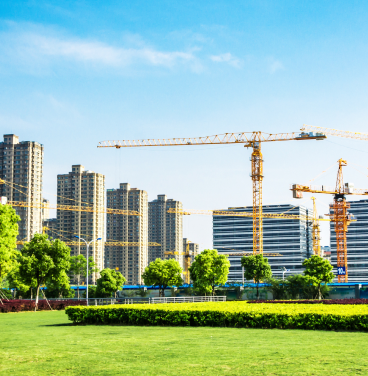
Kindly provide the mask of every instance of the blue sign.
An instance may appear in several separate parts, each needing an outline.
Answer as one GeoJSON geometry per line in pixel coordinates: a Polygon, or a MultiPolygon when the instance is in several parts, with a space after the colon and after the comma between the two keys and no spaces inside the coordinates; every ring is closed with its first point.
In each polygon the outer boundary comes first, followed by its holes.
{"type": "Polygon", "coordinates": [[[337,270],[337,274],[340,275],[346,275],[346,268],[344,267],[338,267],[337,270]]]}

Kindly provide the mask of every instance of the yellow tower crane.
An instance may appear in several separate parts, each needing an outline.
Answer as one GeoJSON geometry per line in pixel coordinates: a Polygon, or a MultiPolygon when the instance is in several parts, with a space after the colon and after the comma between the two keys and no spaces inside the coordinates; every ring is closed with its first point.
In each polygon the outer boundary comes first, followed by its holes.
{"type": "Polygon", "coordinates": [[[313,201],[313,214],[312,231],[313,249],[313,253],[316,255],[321,256],[321,249],[320,242],[321,238],[320,233],[320,228],[318,215],[316,206],[315,197],[310,197],[313,201]]]}
{"type": "Polygon", "coordinates": [[[263,158],[260,145],[264,142],[302,140],[322,140],[327,137],[322,133],[288,133],[270,134],[257,131],[257,132],[228,133],[210,136],[191,138],[155,139],[108,141],[101,141],[98,145],[99,148],[115,147],[115,148],[161,146],[190,146],[203,145],[226,144],[244,144],[245,147],[251,147],[253,150],[251,158],[252,169],[251,170],[251,175],[253,187],[253,254],[263,253],[263,225],[262,202],[263,163],[263,158]]]}
{"type": "Polygon", "coordinates": [[[183,270],[184,278],[184,282],[188,284],[190,284],[190,274],[189,269],[191,265],[191,257],[192,255],[190,249],[190,245],[191,241],[187,240],[186,250],[184,252],[174,251],[176,250],[170,251],[165,251],[164,254],[167,255],[183,255],[184,257],[184,272],[183,270]]]}
{"type": "Polygon", "coordinates": [[[302,198],[302,192],[314,193],[331,194],[335,197],[333,203],[330,207],[333,214],[329,214],[331,219],[334,223],[335,227],[336,237],[337,267],[338,275],[338,282],[348,282],[347,244],[346,235],[348,227],[352,220],[352,216],[348,212],[350,205],[346,200],[346,195],[368,195],[368,189],[361,189],[349,187],[344,185],[343,178],[342,168],[347,165],[347,160],[339,159],[338,163],[339,165],[335,189],[324,186],[319,187],[315,186],[294,184],[291,188],[294,198],[302,198]]]}

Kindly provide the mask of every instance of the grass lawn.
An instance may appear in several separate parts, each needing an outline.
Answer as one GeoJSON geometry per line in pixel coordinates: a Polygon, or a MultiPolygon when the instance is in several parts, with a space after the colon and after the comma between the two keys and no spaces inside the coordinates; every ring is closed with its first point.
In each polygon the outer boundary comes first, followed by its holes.
{"type": "Polygon", "coordinates": [[[55,312],[28,312],[0,314],[0,375],[7,375],[163,375],[336,375],[368,375],[368,359],[367,355],[368,333],[288,330],[239,329],[227,328],[163,327],[85,326],[74,326],[70,324],[64,311],[55,312]]]}

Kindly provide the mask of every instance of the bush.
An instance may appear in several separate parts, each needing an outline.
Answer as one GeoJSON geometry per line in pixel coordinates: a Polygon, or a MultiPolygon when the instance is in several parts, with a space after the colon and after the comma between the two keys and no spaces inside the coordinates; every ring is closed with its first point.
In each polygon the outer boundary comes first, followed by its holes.
{"type": "Polygon", "coordinates": [[[368,304],[368,299],[332,299],[328,300],[248,300],[248,303],[266,303],[287,304],[335,304],[344,305],[346,304],[351,305],[364,304],[368,304]]]}
{"type": "Polygon", "coordinates": [[[332,307],[323,304],[317,305],[300,304],[296,305],[276,304],[250,304],[243,302],[209,302],[207,303],[180,303],[149,305],[134,305],[120,306],[116,305],[95,307],[67,307],[65,311],[69,319],[75,323],[94,324],[156,325],[183,326],[203,326],[226,327],[261,328],[300,329],[321,330],[343,330],[368,331],[368,307],[363,305],[336,305],[332,307]]]}
{"type": "MultiPolygon", "coordinates": [[[[3,313],[13,312],[28,311],[34,311],[35,307],[35,300],[10,300],[8,301],[3,301],[3,304],[0,304],[0,312],[3,313]]],[[[62,310],[69,306],[79,306],[87,304],[85,301],[77,301],[71,300],[59,301],[48,301],[53,310],[62,310]]],[[[47,300],[39,300],[38,306],[38,310],[50,310],[50,308],[46,301],[47,300]]]]}

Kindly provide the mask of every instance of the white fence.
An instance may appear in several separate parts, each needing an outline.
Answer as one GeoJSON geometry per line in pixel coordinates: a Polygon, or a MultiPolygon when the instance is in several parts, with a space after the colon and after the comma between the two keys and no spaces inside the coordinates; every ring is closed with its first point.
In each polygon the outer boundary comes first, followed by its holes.
{"type": "Polygon", "coordinates": [[[88,299],[88,305],[100,305],[123,304],[149,304],[172,303],[184,303],[207,302],[222,302],[226,301],[226,296],[193,296],[189,297],[165,297],[143,298],[108,298],[88,299]]]}

